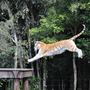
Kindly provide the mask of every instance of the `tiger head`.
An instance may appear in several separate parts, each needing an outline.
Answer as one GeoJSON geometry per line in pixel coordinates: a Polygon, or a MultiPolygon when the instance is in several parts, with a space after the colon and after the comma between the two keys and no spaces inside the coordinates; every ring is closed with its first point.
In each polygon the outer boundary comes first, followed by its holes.
{"type": "Polygon", "coordinates": [[[40,41],[36,41],[35,44],[34,48],[35,50],[36,51],[40,49],[44,43],[40,41]]]}

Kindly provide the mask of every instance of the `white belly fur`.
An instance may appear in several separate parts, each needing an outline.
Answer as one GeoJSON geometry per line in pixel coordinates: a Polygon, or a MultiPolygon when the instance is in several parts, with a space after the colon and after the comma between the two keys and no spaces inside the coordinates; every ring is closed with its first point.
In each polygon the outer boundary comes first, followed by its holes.
{"type": "Polygon", "coordinates": [[[58,49],[52,50],[46,53],[46,56],[50,56],[60,54],[64,52],[65,52],[66,49],[65,48],[62,48],[58,49]]]}

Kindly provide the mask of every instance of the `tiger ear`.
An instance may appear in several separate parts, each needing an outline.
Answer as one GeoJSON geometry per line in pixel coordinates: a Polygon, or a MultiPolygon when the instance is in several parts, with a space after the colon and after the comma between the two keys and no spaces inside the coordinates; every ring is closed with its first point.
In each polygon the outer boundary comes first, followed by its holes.
{"type": "Polygon", "coordinates": [[[35,44],[39,44],[40,41],[35,41],[35,44]]]}

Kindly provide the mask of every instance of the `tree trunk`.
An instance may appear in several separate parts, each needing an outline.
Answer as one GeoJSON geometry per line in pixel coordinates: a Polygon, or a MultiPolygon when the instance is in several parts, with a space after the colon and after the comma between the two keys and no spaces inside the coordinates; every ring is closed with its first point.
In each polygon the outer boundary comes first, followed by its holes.
{"type": "Polygon", "coordinates": [[[22,40],[22,39],[20,35],[19,36],[19,40],[17,41],[19,41],[18,45],[19,55],[18,56],[19,60],[20,68],[23,68],[24,67],[23,60],[24,56],[23,51],[24,53],[23,48],[21,44],[22,40]]]}
{"type": "Polygon", "coordinates": [[[23,49],[20,43],[18,47],[19,53],[19,60],[20,68],[23,68],[24,67],[23,62],[23,49]]]}
{"type": "Polygon", "coordinates": [[[18,51],[18,45],[17,40],[16,31],[14,29],[13,34],[16,46],[14,60],[15,58],[14,67],[15,68],[17,68],[17,63],[18,63],[17,59],[18,51]]]}
{"type": "Polygon", "coordinates": [[[77,70],[75,60],[75,54],[73,52],[73,66],[74,78],[74,83],[73,81],[74,86],[74,90],[78,89],[77,88],[77,70]]]}
{"type": "Polygon", "coordinates": [[[46,70],[46,60],[42,61],[44,62],[43,67],[43,90],[46,90],[46,73],[47,75],[46,70]]]}

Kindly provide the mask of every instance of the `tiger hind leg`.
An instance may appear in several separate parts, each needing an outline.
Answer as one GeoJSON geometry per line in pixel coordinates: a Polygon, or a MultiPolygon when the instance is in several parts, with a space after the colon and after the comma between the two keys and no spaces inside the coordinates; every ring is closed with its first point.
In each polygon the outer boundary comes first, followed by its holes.
{"type": "Polygon", "coordinates": [[[81,49],[77,48],[76,47],[76,51],[78,54],[78,58],[83,58],[83,54],[81,49]]]}

